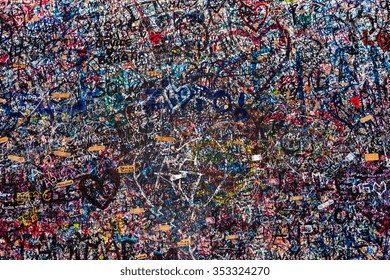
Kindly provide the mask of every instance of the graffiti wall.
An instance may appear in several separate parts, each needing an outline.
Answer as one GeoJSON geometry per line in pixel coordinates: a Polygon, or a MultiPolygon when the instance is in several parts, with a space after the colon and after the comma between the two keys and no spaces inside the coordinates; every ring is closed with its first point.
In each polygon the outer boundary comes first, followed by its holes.
{"type": "Polygon", "coordinates": [[[390,24],[389,20],[390,2],[377,0],[306,0],[265,1],[247,0],[71,0],[0,0],[0,259],[226,259],[389,259],[390,224],[389,155],[390,24]]]}

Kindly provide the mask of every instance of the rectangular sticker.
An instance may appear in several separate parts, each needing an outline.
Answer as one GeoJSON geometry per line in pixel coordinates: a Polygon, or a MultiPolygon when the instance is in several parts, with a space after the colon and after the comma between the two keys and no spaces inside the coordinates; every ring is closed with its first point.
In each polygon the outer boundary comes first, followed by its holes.
{"type": "Polygon", "coordinates": [[[158,141],[167,142],[172,142],[176,141],[176,139],[172,137],[158,136],[157,135],[157,139],[158,141]]]}
{"type": "Polygon", "coordinates": [[[237,239],[240,237],[237,235],[229,235],[228,237],[227,235],[225,239],[228,240],[237,239]]]}
{"type": "Polygon", "coordinates": [[[332,200],[330,200],[318,206],[318,209],[321,210],[322,210],[329,206],[333,204],[335,202],[332,200]]]}
{"type": "Polygon", "coordinates": [[[378,161],[379,159],[379,154],[377,153],[373,153],[369,154],[365,154],[365,160],[368,161],[378,161]]]}
{"type": "Polygon", "coordinates": [[[175,181],[180,179],[184,177],[183,176],[182,174],[171,174],[170,179],[172,180],[170,181],[175,181]]]}
{"type": "Polygon", "coordinates": [[[303,197],[301,196],[293,196],[295,197],[291,197],[290,200],[293,201],[298,201],[303,199],[303,197]]]}
{"type": "Polygon", "coordinates": [[[0,140],[0,144],[4,143],[8,141],[8,137],[6,135],[5,137],[1,137],[0,140]]]}
{"type": "Polygon", "coordinates": [[[52,98],[65,99],[71,98],[70,97],[70,93],[54,93],[52,96],[52,98]]]}
{"type": "Polygon", "coordinates": [[[365,117],[360,119],[360,122],[363,123],[367,122],[371,120],[373,120],[373,116],[369,115],[365,117]]]}
{"type": "Polygon", "coordinates": [[[69,186],[75,183],[74,182],[73,180],[68,180],[66,181],[60,182],[56,184],[56,187],[64,187],[69,186]]]}
{"type": "Polygon", "coordinates": [[[261,161],[262,160],[262,156],[260,155],[252,155],[252,161],[261,161]]]}
{"type": "Polygon", "coordinates": [[[188,239],[184,239],[178,242],[177,245],[180,247],[185,247],[190,246],[191,243],[189,237],[188,239]]]}
{"type": "Polygon", "coordinates": [[[148,71],[146,72],[148,76],[155,77],[159,77],[163,74],[160,72],[155,70],[153,71],[148,71]]]}
{"type": "Polygon", "coordinates": [[[135,172],[135,166],[131,165],[127,165],[129,166],[119,166],[117,169],[118,173],[124,174],[125,173],[130,173],[135,172]]]}
{"type": "Polygon", "coordinates": [[[88,148],[88,151],[91,152],[100,151],[105,150],[106,147],[103,145],[99,146],[92,146],[88,148]]]}
{"type": "Polygon", "coordinates": [[[142,208],[136,207],[138,208],[134,208],[130,210],[130,213],[133,214],[140,214],[144,212],[144,209],[142,208]]]}
{"type": "Polygon", "coordinates": [[[71,153],[60,151],[54,151],[53,154],[60,157],[67,157],[71,156],[71,153]]]}
{"type": "Polygon", "coordinates": [[[170,226],[168,225],[160,225],[159,228],[160,231],[169,231],[170,230],[170,226]]]}
{"type": "Polygon", "coordinates": [[[26,65],[24,64],[13,64],[13,68],[17,68],[24,69],[26,68],[26,65]]]}
{"type": "Polygon", "coordinates": [[[26,161],[24,157],[21,157],[13,155],[9,155],[8,158],[9,160],[17,162],[24,162],[26,161]]]}
{"type": "Polygon", "coordinates": [[[147,254],[138,254],[140,255],[136,255],[135,258],[137,260],[143,260],[147,258],[148,257],[147,254]]]}

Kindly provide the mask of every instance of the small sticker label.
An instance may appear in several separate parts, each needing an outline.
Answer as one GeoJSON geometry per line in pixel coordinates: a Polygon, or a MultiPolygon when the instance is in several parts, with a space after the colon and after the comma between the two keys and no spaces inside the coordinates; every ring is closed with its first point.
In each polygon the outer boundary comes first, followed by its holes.
{"type": "Polygon", "coordinates": [[[379,154],[377,153],[373,153],[369,154],[365,154],[365,160],[368,161],[378,161],[379,159],[379,154]]]}
{"type": "Polygon", "coordinates": [[[183,176],[182,174],[172,174],[170,177],[171,181],[175,181],[180,179],[184,177],[183,176]]]}
{"type": "Polygon", "coordinates": [[[1,137],[0,140],[0,144],[2,144],[8,141],[9,140],[7,136],[3,137],[1,137]]]}
{"type": "Polygon", "coordinates": [[[93,152],[105,150],[106,147],[103,145],[99,146],[92,146],[88,148],[89,153],[90,152],[93,152]]]}
{"type": "Polygon", "coordinates": [[[133,214],[140,214],[144,212],[144,209],[142,208],[136,207],[138,208],[134,208],[130,210],[130,213],[133,214]]]}
{"type": "Polygon", "coordinates": [[[252,161],[261,161],[262,160],[262,156],[260,155],[252,155],[252,161]]]}
{"type": "Polygon", "coordinates": [[[148,71],[146,72],[148,76],[155,77],[159,77],[163,74],[161,72],[154,70],[152,71],[148,71]]]}
{"type": "Polygon", "coordinates": [[[75,183],[74,182],[73,180],[68,180],[66,181],[60,182],[56,184],[56,187],[64,187],[69,186],[75,183]]]}
{"type": "Polygon", "coordinates": [[[26,68],[26,65],[24,64],[13,64],[13,68],[17,68],[24,69],[26,68]]]}
{"type": "Polygon", "coordinates": [[[54,93],[52,96],[52,98],[65,99],[71,98],[70,97],[70,93],[54,93]]]}
{"type": "Polygon", "coordinates": [[[157,136],[157,140],[159,141],[166,142],[173,142],[177,140],[173,137],[157,136]]]}
{"type": "Polygon", "coordinates": [[[131,165],[127,165],[129,166],[119,166],[117,169],[118,173],[124,174],[125,173],[130,173],[135,172],[135,166],[131,165]]]}
{"type": "Polygon", "coordinates": [[[225,239],[228,240],[238,239],[240,237],[237,235],[228,235],[228,237],[227,235],[225,239]]]}
{"type": "Polygon", "coordinates": [[[290,200],[292,201],[296,201],[303,200],[303,197],[301,196],[293,196],[295,197],[291,197],[290,200]]]}
{"type": "Polygon", "coordinates": [[[329,206],[333,204],[335,202],[332,200],[330,200],[318,206],[319,211],[320,210],[324,209],[329,206]]]}
{"type": "Polygon", "coordinates": [[[371,120],[373,120],[373,116],[369,115],[365,117],[360,119],[360,122],[363,123],[367,122],[371,120]]]}
{"type": "Polygon", "coordinates": [[[137,260],[143,260],[147,258],[148,257],[147,254],[138,254],[140,255],[136,255],[135,258],[137,260]]]}
{"type": "Polygon", "coordinates": [[[170,230],[170,226],[168,225],[160,225],[159,228],[160,231],[169,231],[170,230]]]}
{"type": "Polygon", "coordinates": [[[190,246],[191,243],[189,237],[188,239],[184,239],[178,242],[177,245],[180,247],[185,247],[190,246]]]}
{"type": "Polygon", "coordinates": [[[21,157],[13,155],[9,155],[8,158],[9,160],[17,162],[24,162],[26,161],[24,157],[21,157]]]}
{"type": "Polygon", "coordinates": [[[60,157],[67,157],[71,156],[71,153],[62,151],[54,151],[53,154],[60,157]]]}

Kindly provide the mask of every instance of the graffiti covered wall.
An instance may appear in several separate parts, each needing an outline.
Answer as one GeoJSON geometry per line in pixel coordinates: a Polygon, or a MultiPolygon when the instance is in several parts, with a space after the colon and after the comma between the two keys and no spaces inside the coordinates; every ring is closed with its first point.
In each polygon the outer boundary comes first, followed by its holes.
{"type": "Polygon", "coordinates": [[[388,1],[297,0],[273,1],[211,0],[136,0],[122,1],[0,0],[0,259],[389,259],[390,219],[388,132],[390,22],[388,1]]]}

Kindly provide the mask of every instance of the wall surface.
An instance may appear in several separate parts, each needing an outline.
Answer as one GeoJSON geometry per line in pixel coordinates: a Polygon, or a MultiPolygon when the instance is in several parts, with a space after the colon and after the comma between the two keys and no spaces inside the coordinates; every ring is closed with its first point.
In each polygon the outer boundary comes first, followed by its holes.
{"type": "Polygon", "coordinates": [[[131,0],[127,1],[0,0],[0,259],[373,259],[389,259],[390,224],[389,155],[390,25],[389,20],[390,2],[375,0],[306,0],[265,1],[221,0],[131,0]]]}

